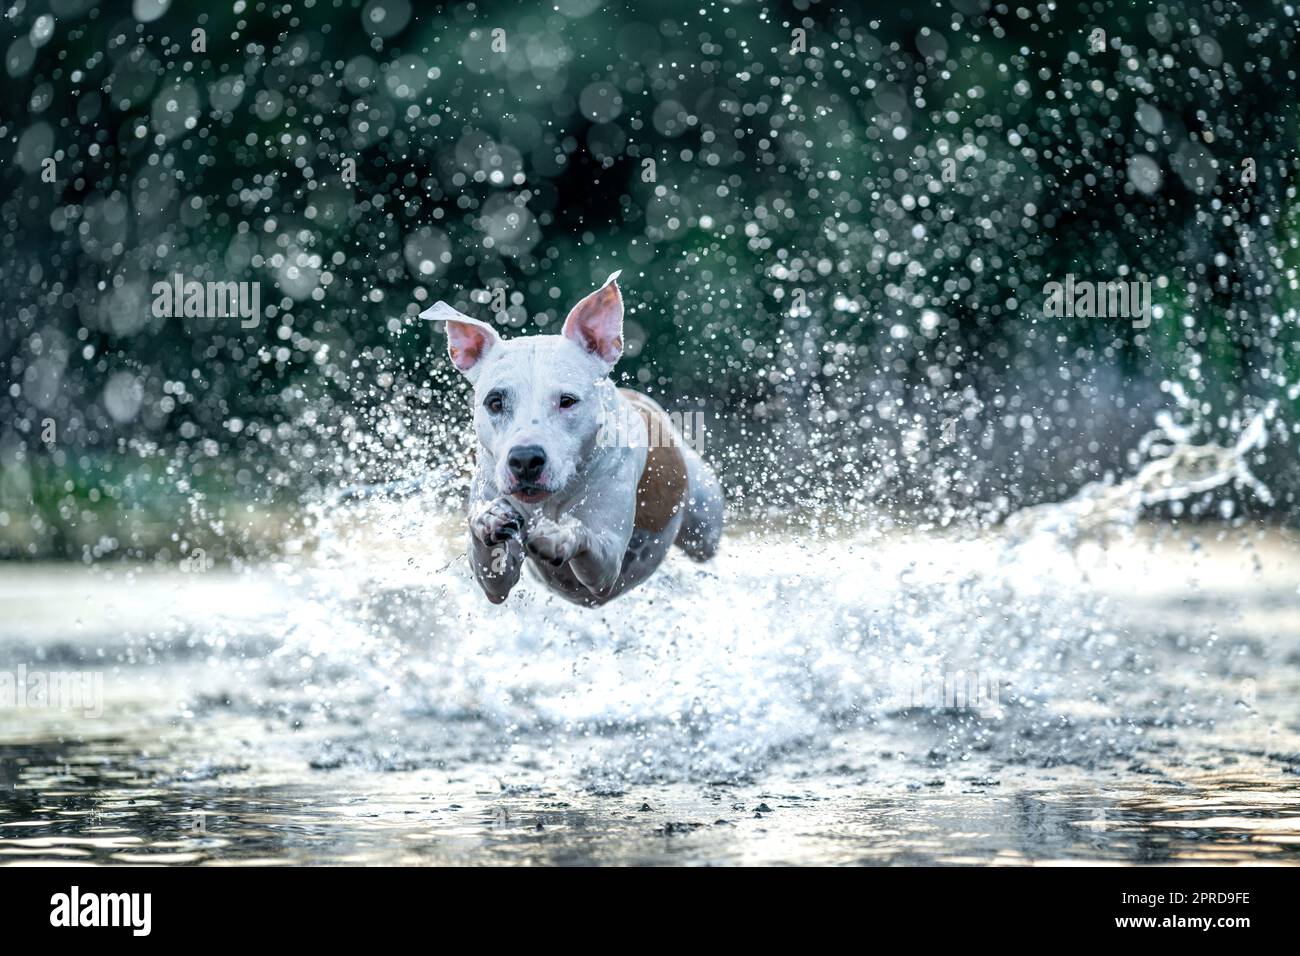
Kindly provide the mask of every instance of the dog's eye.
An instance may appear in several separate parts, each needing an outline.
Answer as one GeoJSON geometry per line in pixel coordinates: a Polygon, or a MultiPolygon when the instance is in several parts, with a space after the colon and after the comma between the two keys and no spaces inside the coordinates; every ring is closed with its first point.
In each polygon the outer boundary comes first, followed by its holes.
{"type": "Polygon", "coordinates": [[[504,408],[504,401],[501,394],[494,392],[488,395],[483,403],[485,407],[492,415],[500,414],[504,408]]]}
{"type": "Polygon", "coordinates": [[[579,403],[579,399],[575,396],[568,394],[562,394],[559,400],[559,407],[562,409],[570,408],[579,403]]]}

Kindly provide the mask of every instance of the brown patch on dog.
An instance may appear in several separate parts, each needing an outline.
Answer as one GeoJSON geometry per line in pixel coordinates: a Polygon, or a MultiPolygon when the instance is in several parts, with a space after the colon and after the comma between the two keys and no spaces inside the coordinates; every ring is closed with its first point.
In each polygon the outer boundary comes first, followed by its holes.
{"type": "Polygon", "coordinates": [[[663,531],[685,504],[688,486],[686,465],[676,433],[666,412],[650,398],[630,389],[619,389],[620,394],[636,408],[646,427],[648,444],[646,464],[638,484],[634,525],[638,529],[657,533],[663,531]]]}

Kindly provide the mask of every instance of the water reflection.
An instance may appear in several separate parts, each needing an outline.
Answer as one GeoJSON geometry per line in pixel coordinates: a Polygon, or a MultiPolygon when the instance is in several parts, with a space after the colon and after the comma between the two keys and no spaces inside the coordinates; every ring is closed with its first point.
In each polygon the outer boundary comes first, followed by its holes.
{"type": "Polygon", "coordinates": [[[307,771],[296,784],[235,785],[246,773],[238,768],[190,783],[167,775],[168,753],[140,758],[141,749],[119,738],[80,743],[12,746],[0,751],[6,797],[0,812],[0,860],[8,864],[453,864],[476,863],[535,864],[1018,864],[1089,860],[1149,864],[1188,862],[1242,863],[1255,861],[1300,863],[1300,795],[1292,788],[1247,781],[1240,771],[1171,786],[1130,778],[1104,790],[1071,782],[1056,788],[1038,771],[1000,774],[998,781],[916,784],[907,768],[865,783],[846,767],[808,779],[805,770],[753,784],[719,785],[661,784],[601,795],[529,785],[505,786],[491,774],[423,769],[373,774],[353,770],[307,771]]]}
{"type": "Polygon", "coordinates": [[[270,863],[941,864],[1300,862],[1300,644],[1297,542],[1282,535],[1182,549],[1140,540],[1093,563],[1036,552],[1003,570],[986,544],[922,539],[808,551],[795,539],[720,560],[717,581],[679,567],[616,616],[580,613],[525,594],[515,608],[487,610],[465,575],[436,576],[393,546],[291,579],[266,573],[178,582],[177,575],[143,571],[126,584],[114,573],[24,566],[0,580],[0,667],[104,672],[101,717],[77,709],[0,708],[0,862],[205,865],[270,863]],[[907,666],[938,675],[996,674],[996,706],[915,706],[907,666]],[[865,560],[872,569],[870,592],[859,584],[865,560]]]}

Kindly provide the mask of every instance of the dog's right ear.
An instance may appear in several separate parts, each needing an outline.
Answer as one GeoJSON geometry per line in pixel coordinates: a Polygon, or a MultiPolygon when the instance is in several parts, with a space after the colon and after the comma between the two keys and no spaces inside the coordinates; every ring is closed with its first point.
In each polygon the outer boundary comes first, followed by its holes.
{"type": "Polygon", "coordinates": [[[466,316],[441,300],[420,314],[421,319],[445,323],[448,336],[449,354],[454,366],[472,380],[481,361],[501,340],[495,330],[485,323],[466,316]]]}

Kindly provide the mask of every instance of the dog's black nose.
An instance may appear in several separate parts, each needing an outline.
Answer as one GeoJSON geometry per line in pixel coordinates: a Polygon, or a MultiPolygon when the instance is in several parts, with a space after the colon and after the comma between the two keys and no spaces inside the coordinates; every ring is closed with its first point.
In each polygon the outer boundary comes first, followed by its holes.
{"type": "Polygon", "coordinates": [[[538,480],[546,464],[546,456],[542,447],[535,445],[517,446],[508,453],[507,463],[510,471],[520,483],[533,483],[538,480]]]}

